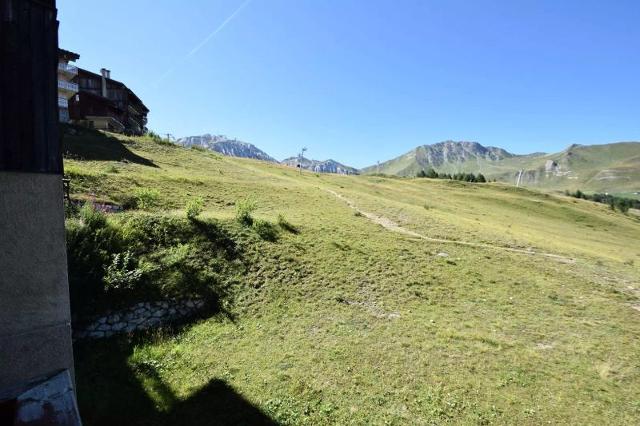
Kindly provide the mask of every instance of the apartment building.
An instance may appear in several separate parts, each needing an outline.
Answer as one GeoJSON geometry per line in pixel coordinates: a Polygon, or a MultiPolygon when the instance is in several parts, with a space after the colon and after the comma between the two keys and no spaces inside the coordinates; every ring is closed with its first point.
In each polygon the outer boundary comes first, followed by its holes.
{"type": "Polygon", "coordinates": [[[70,121],[69,108],[69,100],[78,93],[78,85],[75,81],[78,74],[78,68],[70,63],[79,59],[80,55],[60,48],[58,51],[57,83],[58,89],[58,104],[59,118],[60,122],[67,123],[70,121]]]}
{"type": "Polygon", "coordinates": [[[71,121],[92,128],[128,134],[141,135],[146,131],[147,117],[149,110],[135,93],[122,82],[112,79],[110,71],[103,68],[99,74],[80,68],[77,77],[79,93],[70,100],[69,109],[71,121]]]}

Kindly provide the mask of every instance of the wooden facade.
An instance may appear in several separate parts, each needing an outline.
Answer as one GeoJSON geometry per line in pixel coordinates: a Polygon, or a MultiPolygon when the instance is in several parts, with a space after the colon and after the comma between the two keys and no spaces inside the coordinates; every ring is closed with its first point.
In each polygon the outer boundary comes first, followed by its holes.
{"type": "Polygon", "coordinates": [[[58,27],[54,0],[40,0],[36,2],[21,0],[0,0],[0,171],[12,171],[62,173],[62,159],[58,128],[57,79],[58,54],[57,35],[58,27]]]}

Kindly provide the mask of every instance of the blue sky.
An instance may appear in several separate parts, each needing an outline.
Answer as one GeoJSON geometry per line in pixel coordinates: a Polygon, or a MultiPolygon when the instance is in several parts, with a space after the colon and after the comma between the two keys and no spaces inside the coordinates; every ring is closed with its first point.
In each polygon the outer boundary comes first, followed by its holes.
{"type": "Polygon", "coordinates": [[[560,150],[572,143],[587,144],[640,139],[640,1],[474,0],[183,0],[58,0],[61,47],[80,53],[79,66],[95,71],[105,67],[135,91],[151,110],[149,128],[179,137],[206,133],[223,134],[250,142],[279,159],[295,154],[303,146],[309,147],[308,156],[317,159],[331,158],[361,168],[399,155],[418,145],[448,140],[471,140],[521,153],[560,150]]]}

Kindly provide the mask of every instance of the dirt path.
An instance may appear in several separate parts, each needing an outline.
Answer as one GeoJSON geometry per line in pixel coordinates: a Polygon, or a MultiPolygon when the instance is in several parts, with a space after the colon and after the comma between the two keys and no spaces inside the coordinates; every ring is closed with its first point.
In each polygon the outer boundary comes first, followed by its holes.
{"type": "Polygon", "coordinates": [[[452,244],[480,248],[499,250],[537,256],[541,256],[553,259],[563,263],[575,263],[575,259],[551,253],[539,252],[532,250],[519,249],[490,244],[470,242],[442,239],[429,237],[404,228],[386,217],[377,215],[369,212],[364,211],[357,207],[353,201],[332,190],[328,189],[326,190],[339,199],[343,201],[350,207],[371,221],[391,231],[413,237],[428,241],[446,244],[452,244]]]}

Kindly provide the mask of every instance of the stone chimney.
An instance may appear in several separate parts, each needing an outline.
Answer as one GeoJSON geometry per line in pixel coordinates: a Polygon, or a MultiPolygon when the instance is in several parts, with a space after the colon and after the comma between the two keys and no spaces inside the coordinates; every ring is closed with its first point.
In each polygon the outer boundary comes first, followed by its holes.
{"type": "Polygon", "coordinates": [[[104,68],[101,69],[102,81],[102,96],[104,97],[108,97],[107,94],[107,86],[106,79],[110,79],[110,70],[108,70],[104,68]]]}

